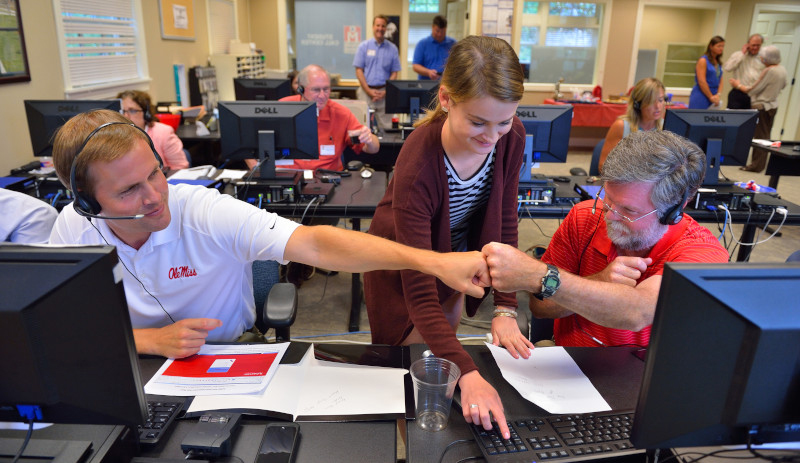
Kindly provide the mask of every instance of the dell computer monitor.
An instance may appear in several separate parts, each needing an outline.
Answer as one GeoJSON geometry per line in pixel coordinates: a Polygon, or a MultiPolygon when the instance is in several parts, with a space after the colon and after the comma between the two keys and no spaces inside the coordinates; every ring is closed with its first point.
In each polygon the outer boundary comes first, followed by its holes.
{"type": "Polygon", "coordinates": [[[664,268],[631,438],[637,448],[663,448],[738,444],[800,440],[800,307],[796,293],[800,287],[800,264],[725,263],[717,264],[667,263],[664,268]]]}
{"type": "Polygon", "coordinates": [[[704,184],[709,185],[718,185],[719,168],[721,164],[746,166],[750,148],[750,144],[754,134],[758,112],[754,110],[706,110],[684,109],[668,109],[665,115],[663,128],[686,138],[698,145],[706,154],[706,172],[704,184]]]}
{"type": "Polygon", "coordinates": [[[525,158],[520,174],[520,182],[531,181],[531,171],[533,163],[540,162],[566,162],[572,121],[573,109],[572,105],[539,105],[537,106],[521,106],[517,108],[516,114],[523,124],[526,133],[525,158]]]}
{"type": "Polygon", "coordinates": [[[412,124],[416,121],[420,114],[421,110],[429,108],[438,95],[439,82],[434,80],[388,80],[386,83],[386,113],[410,114],[412,124]]]}
{"type": "Polygon", "coordinates": [[[260,160],[260,178],[265,179],[276,179],[275,161],[283,159],[317,159],[319,155],[317,128],[317,110],[315,102],[272,102],[238,101],[236,102],[220,102],[218,107],[221,142],[221,158],[231,160],[256,159],[260,160]]]}
{"type": "Polygon", "coordinates": [[[25,100],[24,103],[34,156],[52,156],[52,139],[57,129],[73,116],[88,111],[98,109],[109,109],[117,112],[121,111],[121,103],[119,99],[113,100],[25,100]]]}
{"type": "Polygon", "coordinates": [[[0,300],[0,356],[3,360],[0,384],[0,421],[32,421],[25,410],[32,410],[33,421],[54,423],[135,425],[145,423],[146,406],[130,319],[122,282],[123,269],[113,246],[56,247],[13,245],[0,245],[0,280],[4,283],[0,300]]]}
{"type": "Polygon", "coordinates": [[[270,100],[276,100],[293,94],[290,79],[260,79],[234,78],[234,85],[235,97],[237,101],[270,100]]]}

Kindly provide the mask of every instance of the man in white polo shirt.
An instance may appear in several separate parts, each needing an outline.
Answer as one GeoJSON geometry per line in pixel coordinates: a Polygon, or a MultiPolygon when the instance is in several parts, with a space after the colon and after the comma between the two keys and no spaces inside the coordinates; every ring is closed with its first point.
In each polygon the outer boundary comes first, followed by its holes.
{"type": "Polygon", "coordinates": [[[488,284],[487,270],[480,252],[439,254],[407,247],[369,235],[328,226],[303,226],[213,190],[190,185],[168,185],[161,169],[161,163],[146,134],[117,113],[106,110],[96,110],[73,117],[58,132],[54,141],[53,160],[59,179],[76,194],[76,200],[59,215],[50,238],[52,244],[114,244],[125,269],[123,277],[138,352],[180,358],[196,353],[205,341],[233,341],[253,326],[255,316],[252,286],[251,262],[258,260],[295,261],[340,271],[361,272],[379,269],[413,269],[430,273],[457,290],[480,296],[488,284]]]}

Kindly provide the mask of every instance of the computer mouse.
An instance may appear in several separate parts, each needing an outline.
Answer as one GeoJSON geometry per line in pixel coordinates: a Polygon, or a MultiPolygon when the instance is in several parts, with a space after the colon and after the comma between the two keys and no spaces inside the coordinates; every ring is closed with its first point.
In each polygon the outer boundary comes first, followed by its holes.
{"type": "Polygon", "coordinates": [[[373,174],[373,171],[370,169],[365,169],[361,171],[361,177],[365,179],[371,178],[373,174]]]}
{"type": "Polygon", "coordinates": [[[363,162],[356,160],[352,160],[348,162],[347,166],[347,170],[352,171],[357,171],[362,169],[364,165],[363,162]]]}
{"type": "Polygon", "coordinates": [[[793,146],[793,151],[800,151],[800,144],[793,146]]]}

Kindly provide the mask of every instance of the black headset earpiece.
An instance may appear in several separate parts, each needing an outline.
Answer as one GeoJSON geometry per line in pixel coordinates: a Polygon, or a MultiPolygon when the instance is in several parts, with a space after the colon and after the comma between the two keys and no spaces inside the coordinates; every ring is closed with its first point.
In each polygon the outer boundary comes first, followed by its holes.
{"type": "Polygon", "coordinates": [[[157,152],[150,137],[144,130],[132,123],[122,122],[109,122],[101,125],[95,129],[86,137],[72,161],[70,173],[70,184],[73,194],[75,203],[73,207],[79,215],[90,217],[110,219],[125,219],[140,218],[140,216],[106,217],[98,216],[101,211],[101,207],[94,197],[83,193],[77,185],[76,178],[77,159],[93,136],[104,128],[113,125],[127,125],[135,128],[143,133],[153,153],[159,164],[159,168],[163,168],[163,160],[157,152]]]}
{"type": "Polygon", "coordinates": [[[688,196],[688,191],[685,191],[680,202],[676,204],[669,208],[663,216],[659,217],[659,222],[665,225],[674,225],[678,224],[681,220],[683,216],[683,208],[688,196]]]}
{"type": "Polygon", "coordinates": [[[300,97],[304,98],[304,93],[305,89],[303,85],[298,85],[297,90],[297,92],[302,96],[300,97]]]}
{"type": "Polygon", "coordinates": [[[633,105],[634,110],[638,113],[639,112],[641,111],[641,101],[637,100],[634,100],[633,105]]]}
{"type": "Polygon", "coordinates": [[[148,103],[143,110],[143,116],[144,120],[148,123],[152,121],[153,119],[152,112],[151,114],[150,108],[150,104],[148,103]]]}

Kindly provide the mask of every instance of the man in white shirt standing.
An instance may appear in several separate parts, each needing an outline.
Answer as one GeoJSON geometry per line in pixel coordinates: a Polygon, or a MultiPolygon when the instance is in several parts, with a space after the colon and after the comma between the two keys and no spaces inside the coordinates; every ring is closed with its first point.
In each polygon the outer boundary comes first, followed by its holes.
{"type": "MultiPolygon", "coordinates": [[[[759,34],[753,34],[748,40],[741,50],[735,52],[724,62],[723,67],[724,72],[732,73],[731,78],[738,80],[742,85],[751,86],[756,83],[764,67],[759,56],[759,52],[763,42],[763,37],[759,34]]],[[[747,93],[743,92],[736,88],[732,88],[728,96],[727,109],[751,109],[751,103],[750,98],[747,93]]]]}

